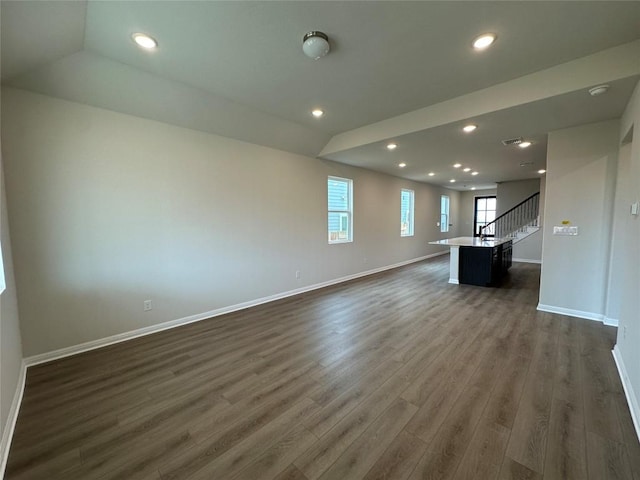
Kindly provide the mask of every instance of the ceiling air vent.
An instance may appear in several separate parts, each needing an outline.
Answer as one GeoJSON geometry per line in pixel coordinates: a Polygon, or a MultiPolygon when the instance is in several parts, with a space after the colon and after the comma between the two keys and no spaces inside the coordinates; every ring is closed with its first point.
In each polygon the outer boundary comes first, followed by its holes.
{"type": "Polygon", "coordinates": [[[516,138],[502,140],[502,144],[506,146],[512,145],[516,145],[522,143],[523,139],[522,137],[518,137],[516,138]]]}

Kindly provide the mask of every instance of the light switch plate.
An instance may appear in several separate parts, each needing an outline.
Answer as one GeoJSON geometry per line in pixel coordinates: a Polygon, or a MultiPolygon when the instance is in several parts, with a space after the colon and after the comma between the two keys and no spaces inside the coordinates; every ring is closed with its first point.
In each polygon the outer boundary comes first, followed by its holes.
{"type": "Polygon", "coordinates": [[[639,213],[639,202],[633,202],[635,203],[631,204],[631,214],[637,216],[639,213]]]}
{"type": "Polygon", "coordinates": [[[553,229],[553,235],[568,236],[577,236],[578,234],[578,227],[576,226],[554,226],[553,229]]]}

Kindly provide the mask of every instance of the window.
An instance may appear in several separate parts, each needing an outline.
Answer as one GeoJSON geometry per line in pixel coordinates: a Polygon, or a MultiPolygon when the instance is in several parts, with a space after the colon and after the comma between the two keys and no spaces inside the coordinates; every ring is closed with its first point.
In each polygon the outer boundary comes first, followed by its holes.
{"type": "Polygon", "coordinates": [[[353,233],[352,204],[352,195],[353,187],[352,180],[330,176],[328,179],[328,240],[330,244],[337,243],[351,242],[353,233]]]}
{"type": "MultiPolygon", "coordinates": [[[[474,236],[480,236],[480,232],[481,228],[495,220],[496,216],[496,196],[484,196],[480,197],[476,197],[474,207],[474,236]]],[[[495,224],[486,229],[486,236],[495,236],[495,224]]]]}
{"type": "Polygon", "coordinates": [[[449,211],[449,197],[445,195],[441,195],[441,199],[440,232],[449,232],[449,224],[450,220],[449,211]]]}
{"type": "Polygon", "coordinates": [[[401,236],[414,236],[414,191],[410,190],[402,189],[401,192],[401,236]]]}

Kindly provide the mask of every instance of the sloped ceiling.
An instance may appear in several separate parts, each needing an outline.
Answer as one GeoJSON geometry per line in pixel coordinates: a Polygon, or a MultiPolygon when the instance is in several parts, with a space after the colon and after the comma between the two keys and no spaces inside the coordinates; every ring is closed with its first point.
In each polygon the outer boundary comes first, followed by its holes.
{"type": "Polygon", "coordinates": [[[25,2],[3,1],[0,7],[2,24],[2,82],[6,85],[298,153],[358,165],[399,176],[451,187],[452,163],[460,161],[481,173],[475,178],[459,178],[455,188],[491,186],[494,182],[531,177],[545,164],[547,131],[620,116],[640,74],[640,2],[480,2],[333,2],[313,1],[283,2],[153,1],[25,2]],[[322,60],[310,60],[301,53],[301,36],[313,29],[329,34],[332,52],[322,60]],[[476,35],[489,31],[499,34],[495,47],[478,54],[469,46],[476,35]],[[129,37],[138,30],[150,34],[160,42],[156,52],[138,50],[129,37]],[[535,142],[527,151],[503,148],[500,139],[521,135],[535,142]],[[592,99],[585,91],[591,82],[611,84],[610,94],[592,99]],[[474,136],[460,137],[459,126],[466,119],[480,125],[474,136]],[[318,106],[327,112],[322,119],[312,118],[308,112],[318,106]],[[383,148],[387,139],[395,140],[400,147],[392,153],[383,148]],[[400,160],[408,166],[399,170],[400,160]]]}

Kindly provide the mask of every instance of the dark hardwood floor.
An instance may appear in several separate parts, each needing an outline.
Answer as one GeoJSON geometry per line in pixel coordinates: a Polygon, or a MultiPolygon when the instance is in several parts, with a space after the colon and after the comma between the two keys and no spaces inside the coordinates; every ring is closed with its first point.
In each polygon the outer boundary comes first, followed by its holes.
{"type": "Polygon", "coordinates": [[[515,264],[502,289],[448,285],[448,255],[409,266],[30,368],[6,473],[7,479],[154,479],[338,480],[347,479],[451,479],[640,480],[640,448],[611,354],[616,330],[596,322],[536,312],[540,269],[537,265],[515,264]]]}

